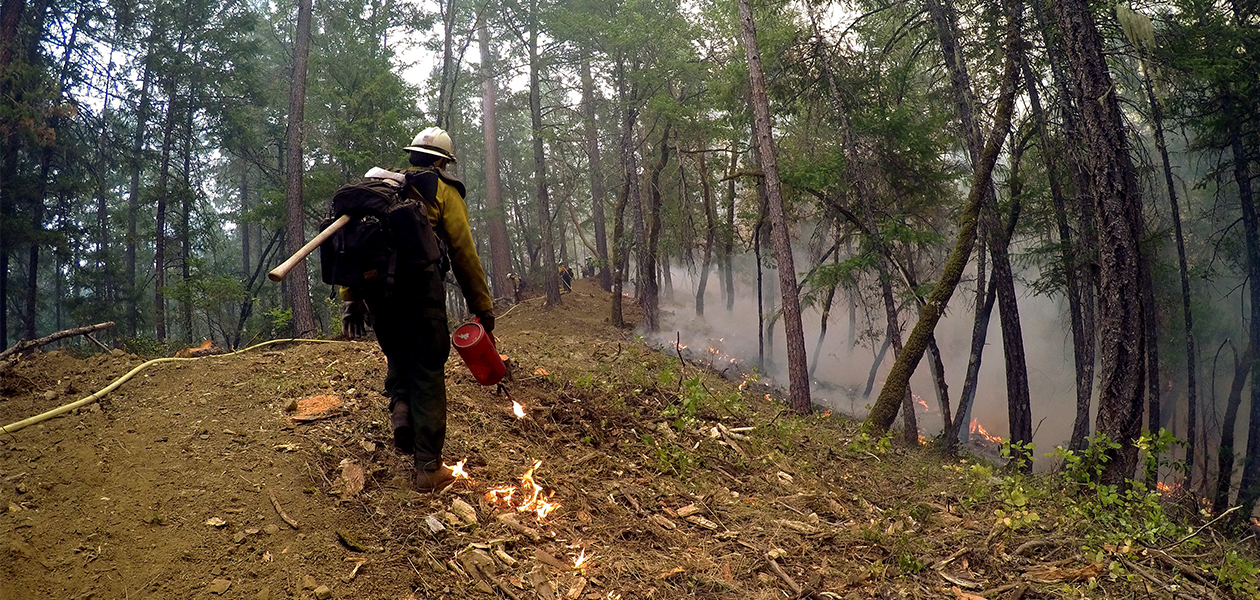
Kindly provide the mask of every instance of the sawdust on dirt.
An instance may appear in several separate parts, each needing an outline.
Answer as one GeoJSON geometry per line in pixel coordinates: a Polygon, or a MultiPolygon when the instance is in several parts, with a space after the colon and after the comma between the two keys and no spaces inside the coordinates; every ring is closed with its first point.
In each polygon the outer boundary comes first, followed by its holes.
{"type": "MultiPolygon", "coordinates": [[[[446,460],[469,474],[441,493],[421,494],[409,489],[410,459],[393,450],[382,386],[386,360],[373,342],[298,343],[151,367],[95,405],[0,438],[0,598],[585,598],[963,598],[973,592],[991,600],[1018,591],[1023,598],[1132,597],[1140,582],[1104,579],[1097,563],[1056,532],[1054,515],[1019,533],[994,526],[995,497],[977,501],[965,461],[943,461],[925,450],[850,446],[857,433],[852,423],[825,416],[791,417],[772,399],[645,345],[607,324],[609,296],[582,279],[559,307],[545,311],[536,298],[502,312],[495,334],[514,374],[504,389],[479,387],[454,353],[447,367],[449,418],[446,460]],[[284,409],[302,399],[299,413],[331,416],[300,422],[284,409]],[[514,400],[527,416],[513,415],[514,400]]],[[[57,351],[34,355],[0,376],[0,411],[6,424],[90,394],[144,361],[119,352],[79,359],[57,351]]]]}

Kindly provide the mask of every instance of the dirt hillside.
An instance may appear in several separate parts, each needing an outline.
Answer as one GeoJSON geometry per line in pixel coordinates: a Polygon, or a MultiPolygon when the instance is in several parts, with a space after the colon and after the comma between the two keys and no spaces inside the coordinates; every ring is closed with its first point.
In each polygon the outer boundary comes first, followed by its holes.
{"type": "MultiPolygon", "coordinates": [[[[1127,547],[1110,544],[1048,487],[1008,476],[970,460],[943,460],[925,448],[904,449],[858,436],[853,424],[824,414],[792,418],[774,398],[653,349],[607,324],[608,296],[581,280],[561,307],[545,312],[534,299],[506,311],[495,332],[512,364],[511,394],[477,385],[454,354],[447,367],[450,403],[446,462],[462,462],[470,477],[435,495],[409,490],[409,460],[392,449],[382,388],[385,359],[372,342],[292,343],[150,367],[96,404],[0,438],[0,599],[237,598],[766,598],[1244,598],[1256,575],[1215,574],[1224,551],[1171,548],[1166,558],[1145,553],[1141,538],[1127,547]],[[523,405],[525,418],[513,415],[512,399],[523,405]],[[521,479],[529,471],[538,491],[521,479]]],[[[59,351],[33,355],[0,376],[0,414],[6,424],[93,393],[145,360],[118,352],[77,359],[59,351]]]]}

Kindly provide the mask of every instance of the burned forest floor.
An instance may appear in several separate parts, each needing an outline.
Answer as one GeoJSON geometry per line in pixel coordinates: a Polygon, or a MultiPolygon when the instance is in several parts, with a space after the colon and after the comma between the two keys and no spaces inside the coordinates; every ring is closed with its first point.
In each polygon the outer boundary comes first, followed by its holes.
{"type": "MultiPolygon", "coordinates": [[[[945,458],[930,446],[903,447],[899,436],[869,440],[852,421],[820,410],[808,417],[794,417],[766,387],[728,378],[607,324],[609,296],[582,279],[559,307],[544,311],[536,298],[502,311],[495,334],[512,367],[506,390],[480,387],[454,353],[447,365],[449,408],[446,463],[461,463],[469,477],[431,495],[410,490],[410,458],[393,450],[382,389],[386,361],[374,342],[285,342],[233,354],[153,364],[96,403],[0,438],[0,598],[399,599],[827,598],[840,599],[1256,598],[1256,541],[1174,497],[1101,489],[1063,474],[1025,476],[969,455],[945,458]]],[[[84,357],[54,350],[29,356],[0,375],[0,414],[7,424],[87,396],[149,359],[117,351],[84,357]]]]}

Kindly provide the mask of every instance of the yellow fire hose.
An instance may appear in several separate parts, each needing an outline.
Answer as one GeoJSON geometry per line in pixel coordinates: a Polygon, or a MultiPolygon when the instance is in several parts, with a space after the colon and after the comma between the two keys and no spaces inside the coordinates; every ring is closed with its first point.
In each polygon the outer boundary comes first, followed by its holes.
{"type": "Polygon", "coordinates": [[[161,358],[150,360],[141,364],[97,392],[81,399],[61,406],[32,417],[1,427],[0,431],[7,433],[12,433],[27,427],[66,413],[98,400],[119,387],[138,373],[151,365],[167,362],[200,360],[205,358],[224,357],[231,356],[255,349],[273,344],[299,342],[322,343],[347,343],[334,340],[304,339],[280,339],[260,343],[234,352],[193,358],[161,358]]]}

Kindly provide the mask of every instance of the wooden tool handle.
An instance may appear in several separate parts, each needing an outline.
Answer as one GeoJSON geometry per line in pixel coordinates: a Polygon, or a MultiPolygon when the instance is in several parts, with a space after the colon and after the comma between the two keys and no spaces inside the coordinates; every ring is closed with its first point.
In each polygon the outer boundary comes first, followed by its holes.
{"type": "Polygon", "coordinates": [[[268,273],[268,278],[275,282],[281,281],[293,268],[310,254],[333,234],[350,222],[350,216],[342,215],[335,221],[306,244],[283,263],[268,273]]]}

